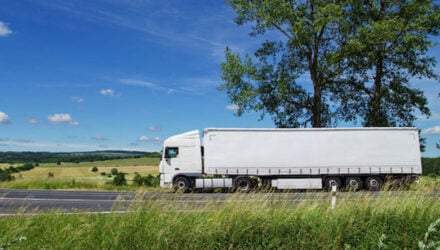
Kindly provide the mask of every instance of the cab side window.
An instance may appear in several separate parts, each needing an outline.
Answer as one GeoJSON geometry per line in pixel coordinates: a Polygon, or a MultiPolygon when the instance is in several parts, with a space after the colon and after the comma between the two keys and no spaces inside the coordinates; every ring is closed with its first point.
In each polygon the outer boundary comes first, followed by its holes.
{"type": "Polygon", "coordinates": [[[176,147],[167,147],[165,150],[165,158],[176,158],[178,156],[179,152],[178,148],[176,147]]]}

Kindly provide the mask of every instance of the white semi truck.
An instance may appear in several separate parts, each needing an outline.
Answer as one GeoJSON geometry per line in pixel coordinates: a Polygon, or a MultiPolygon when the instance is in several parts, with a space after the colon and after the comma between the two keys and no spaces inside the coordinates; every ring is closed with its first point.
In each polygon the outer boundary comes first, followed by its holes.
{"type": "Polygon", "coordinates": [[[203,131],[203,143],[200,138],[200,132],[196,130],[170,137],[164,141],[162,159],[159,167],[160,177],[160,186],[164,188],[173,188],[184,192],[194,189],[219,188],[232,188],[245,193],[260,186],[267,186],[279,189],[331,189],[333,185],[339,189],[343,188],[358,190],[365,188],[369,190],[380,190],[385,182],[390,180],[394,183],[415,180],[422,172],[418,130],[414,128],[316,128],[294,129],[240,129],[208,128],[203,131]]]}

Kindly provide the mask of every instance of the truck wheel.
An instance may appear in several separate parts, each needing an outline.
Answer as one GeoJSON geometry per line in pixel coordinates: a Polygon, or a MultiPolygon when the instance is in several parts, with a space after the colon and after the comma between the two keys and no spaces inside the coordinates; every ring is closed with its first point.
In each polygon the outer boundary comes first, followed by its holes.
{"type": "Polygon", "coordinates": [[[361,178],[357,177],[347,177],[345,181],[345,187],[350,191],[358,191],[362,189],[363,187],[363,182],[361,178]]]}
{"type": "Polygon", "coordinates": [[[330,191],[331,191],[332,187],[332,186],[336,186],[336,187],[338,191],[341,187],[341,179],[338,177],[328,177],[325,179],[324,186],[325,190],[330,191]]]}
{"type": "Polygon", "coordinates": [[[371,176],[366,179],[366,186],[369,191],[378,191],[382,188],[383,184],[383,181],[381,177],[377,176],[371,176]]]}
{"type": "Polygon", "coordinates": [[[178,176],[174,181],[174,189],[176,192],[179,191],[185,193],[189,191],[190,187],[190,182],[188,178],[183,176],[178,176]]]}
{"type": "Polygon", "coordinates": [[[240,177],[236,179],[235,179],[234,183],[234,187],[240,192],[248,192],[253,189],[253,183],[251,179],[247,177],[240,177]]]}

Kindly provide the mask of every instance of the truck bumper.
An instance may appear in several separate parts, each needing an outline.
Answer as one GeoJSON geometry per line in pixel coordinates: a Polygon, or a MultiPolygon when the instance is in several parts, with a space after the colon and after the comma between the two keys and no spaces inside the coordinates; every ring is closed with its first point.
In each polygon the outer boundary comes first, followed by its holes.
{"type": "Polygon", "coordinates": [[[172,176],[165,174],[160,174],[160,187],[163,188],[172,188],[172,176]]]}

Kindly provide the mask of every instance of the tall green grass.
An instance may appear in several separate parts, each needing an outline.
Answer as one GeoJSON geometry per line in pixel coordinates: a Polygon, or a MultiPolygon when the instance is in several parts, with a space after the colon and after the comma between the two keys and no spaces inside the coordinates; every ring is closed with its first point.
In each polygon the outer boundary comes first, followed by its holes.
{"type": "MultiPolygon", "coordinates": [[[[84,215],[63,215],[54,213],[31,216],[17,216],[0,219],[0,244],[5,244],[21,237],[26,237],[24,241],[18,242],[13,246],[22,249],[256,249],[376,249],[380,248],[399,249],[416,249],[423,243],[430,224],[440,218],[440,203],[437,198],[419,194],[415,195],[410,192],[403,197],[395,198],[384,192],[374,199],[368,196],[358,199],[349,198],[338,200],[335,210],[330,209],[330,198],[316,201],[310,200],[297,203],[274,201],[270,198],[271,194],[245,195],[237,195],[220,205],[215,202],[202,205],[186,204],[181,202],[180,196],[176,195],[176,201],[149,200],[145,201],[137,200],[132,203],[131,212],[124,214],[114,213],[107,215],[100,214],[84,215]]],[[[438,229],[433,226],[434,230],[426,240],[427,244],[440,241],[438,229]]]]}

